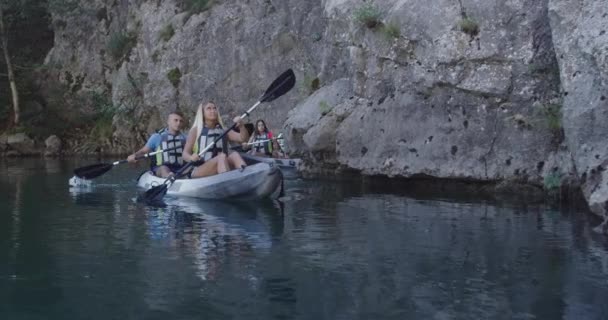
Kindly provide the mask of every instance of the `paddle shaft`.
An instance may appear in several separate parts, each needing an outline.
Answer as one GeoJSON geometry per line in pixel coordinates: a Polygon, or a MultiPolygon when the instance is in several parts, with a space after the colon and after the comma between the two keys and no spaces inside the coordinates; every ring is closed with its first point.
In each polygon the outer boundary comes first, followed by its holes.
{"type": "Polygon", "coordinates": [[[251,145],[260,144],[275,140],[276,140],[280,139],[278,137],[276,138],[268,139],[266,140],[256,141],[248,143],[247,144],[247,145],[251,145]]]}
{"type": "MultiPolygon", "coordinates": [[[[177,147],[159,150],[152,152],[139,156],[136,157],[135,160],[139,160],[151,157],[151,156],[164,152],[175,150],[183,147],[181,146],[177,147]]],[[[124,160],[116,161],[112,163],[112,165],[116,165],[126,163],[129,161],[125,159],[124,160]]]]}

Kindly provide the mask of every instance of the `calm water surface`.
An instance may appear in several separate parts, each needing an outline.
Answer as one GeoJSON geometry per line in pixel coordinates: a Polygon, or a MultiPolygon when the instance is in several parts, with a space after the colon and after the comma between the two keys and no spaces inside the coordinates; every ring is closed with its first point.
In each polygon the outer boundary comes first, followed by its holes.
{"type": "Polygon", "coordinates": [[[69,189],[67,183],[73,168],[97,161],[1,160],[0,171],[0,319],[608,319],[608,240],[590,232],[596,222],[576,208],[551,208],[542,204],[502,203],[449,197],[445,194],[423,195],[401,192],[386,193],[359,183],[335,183],[312,181],[287,181],[284,201],[232,203],[167,198],[167,208],[146,207],[134,201],[138,193],[134,185],[139,169],[127,165],[115,168],[99,179],[91,189],[69,189]]]}

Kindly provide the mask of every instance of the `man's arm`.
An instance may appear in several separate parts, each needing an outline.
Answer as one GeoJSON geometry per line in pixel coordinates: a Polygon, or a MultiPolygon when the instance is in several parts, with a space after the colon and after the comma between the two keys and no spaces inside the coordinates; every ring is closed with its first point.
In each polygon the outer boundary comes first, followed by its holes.
{"type": "Polygon", "coordinates": [[[136,157],[144,155],[153,151],[160,143],[160,135],[156,134],[153,134],[149,139],[144,147],[132,154],[127,158],[128,161],[132,163],[137,162],[136,157]]]}

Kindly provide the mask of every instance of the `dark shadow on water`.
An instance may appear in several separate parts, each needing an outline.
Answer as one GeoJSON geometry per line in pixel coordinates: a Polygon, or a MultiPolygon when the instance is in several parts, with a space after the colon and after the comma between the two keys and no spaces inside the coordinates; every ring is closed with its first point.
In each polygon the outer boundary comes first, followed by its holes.
{"type": "MultiPolygon", "coordinates": [[[[584,199],[578,190],[562,190],[562,194],[552,195],[543,193],[539,188],[533,186],[512,184],[505,187],[499,187],[493,182],[471,182],[443,179],[421,179],[389,178],[381,176],[343,176],[341,177],[323,178],[312,180],[300,180],[298,187],[306,189],[305,193],[319,195],[326,193],[333,194],[338,200],[366,195],[378,195],[387,194],[405,197],[418,200],[441,201],[447,201],[457,203],[477,203],[492,204],[504,206],[515,207],[530,205],[544,205],[556,210],[574,210],[590,212],[584,199]]],[[[286,197],[290,197],[289,191],[286,197]]]]}

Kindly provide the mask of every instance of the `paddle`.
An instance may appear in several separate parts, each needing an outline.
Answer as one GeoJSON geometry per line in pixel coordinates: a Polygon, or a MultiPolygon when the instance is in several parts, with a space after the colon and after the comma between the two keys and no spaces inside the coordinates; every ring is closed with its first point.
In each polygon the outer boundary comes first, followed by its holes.
{"type": "MultiPolygon", "coordinates": [[[[79,178],[84,179],[93,179],[100,176],[104,174],[115,166],[119,164],[127,163],[129,161],[125,159],[111,163],[100,163],[86,166],[78,168],[74,170],[74,174],[79,178]]],[[[159,153],[173,150],[181,148],[181,146],[177,147],[161,150],[159,150],[139,156],[134,159],[139,160],[155,155],[159,153]]]]}
{"type": "MultiPolygon", "coordinates": [[[[257,106],[263,102],[269,102],[274,100],[291,90],[295,84],[295,75],[291,69],[289,69],[275,79],[257,102],[240,117],[242,119],[248,116],[257,106]]],[[[176,179],[180,177],[192,166],[192,162],[189,162],[172,176],[166,179],[163,183],[148,190],[140,197],[138,197],[138,201],[143,201],[150,204],[158,203],[162,199],[176,179]]],[[[237,123],[235,123],[227,130],[226,130],[210,144],[197,154],[201,157],[230,131],[236,128],[237,123]]]]}
{"type": "Polygon", "coordinates": [[[270,141],[275,140],[282,139],[282,133],[280,133],[277,137],[265,140],[256,141],[247,143],[247,145],[252,145],[265,143],[270,141]]]}

